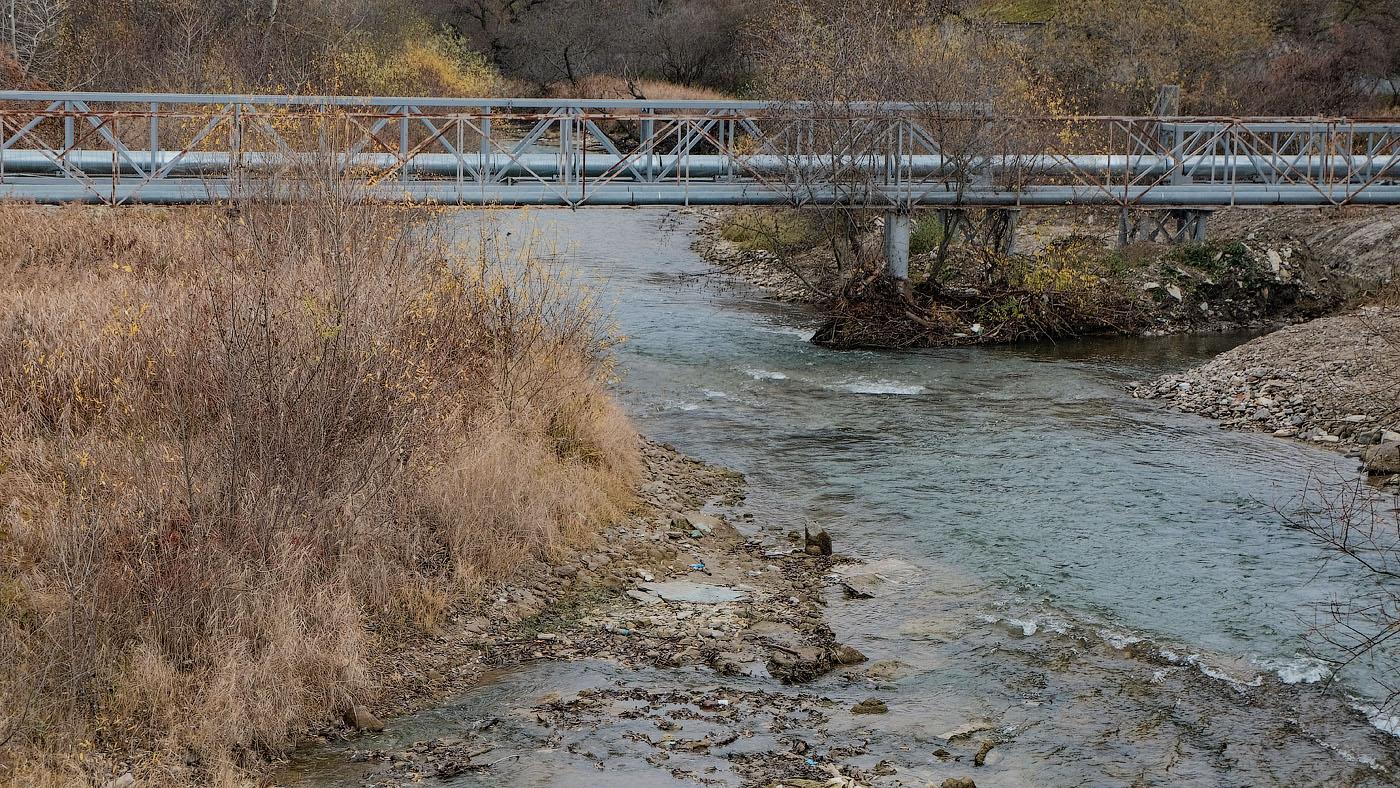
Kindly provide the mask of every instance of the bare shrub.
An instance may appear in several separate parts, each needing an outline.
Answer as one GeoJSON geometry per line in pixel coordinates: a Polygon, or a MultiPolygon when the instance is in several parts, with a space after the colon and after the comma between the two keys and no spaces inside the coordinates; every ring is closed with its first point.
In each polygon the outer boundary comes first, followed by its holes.
{"type": "Polygon", "coordinates": [[[429,214],[370,204],[343,183],[306,182],[294,200],[249,198],[231,212],[0,208],[0,423],[0,608],[4,610],[0,679],[0,781],[101,771],[129,753],[160,752],[141,768],[153,782],[227,781],[245,764],[283,748],[299,724],[337,709],[345,697],[372,694],[368,655],[400,628],[435,626],[444,608],[508,573],[525,557],[543,557],[626,506],[639,469],[634,434],[606,389],[608,334],[573,288],[526,252],[510,253],[487,233],[466,249],[449,243],[429,214]]]}
{"type": "Polygon", "coordinates": [[[1367,664],[1381,692],[1380,708],[1391,708],[1400,696],[1400,653],[1396,644],[1400,637],[1400,503],[1394,494],[1382,494],[1361,481],[1313,479],[1296,502],[1283,513],[1287,525],[1310,536],[1321,549],[1324,566],[1341,565],[1347,573],[1359,579],[1358,590],[1345,597],[1330,598],[1316,605],[1316,618],[1309,637],[1309,654],[1330,665],[1334,677],[1354,664],[1367,664]]]}

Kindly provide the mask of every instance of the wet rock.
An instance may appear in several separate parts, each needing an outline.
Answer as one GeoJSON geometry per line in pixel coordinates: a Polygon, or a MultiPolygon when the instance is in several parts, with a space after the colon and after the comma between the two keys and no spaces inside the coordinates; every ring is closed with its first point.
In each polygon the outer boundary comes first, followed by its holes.
{"type": "Polygon", "coordinates": [[[698,532],[702,535],[708,535],[724,525],[724,521],[718,517],[698,511],[685,511],[672,516],[672,526],[685,531],[698,532]]]}
{"type": "Polygon", "coordinates": [[[894,559],[885,559],[864,564],[853,564],[840,567],[835,571],[839,582],[848,597],[855,598],[872,598],[882,593],[882,587],[891,582],[891,578],[900,573],[909,571],[912,567],[908,563],[894,559]]]}
{"type": "Polygon", "coordinates": [[[994,747],[995,743],[989,740],[983,740],[979,749],[974,758],[974,765],[978,767],[984,766],[987,755],[994,747]]]}
{"type": "Polygon", "coordinates": [[[975,783],[970,777],[952,777],[944,780],[941,784],[940,788],[977,788],[975,783]]]}
{"type": "Polygon", "coordinates": [[[951,742],[968,737],[975,733],[993,728],[993,724],[985,721],[976,721],[967,723],[944,733],[939,736],[947,742],[951,742]]]}
{"type": "Polygon", "coordinates": [[[871,774],[878,776],[891,776],[897,773],[896,767],[889,760],[880,760],[871,770],[871,774]]]}
{"type": "Polygon", "coordinates": [[[842,644],[835,647],[832,652],[832,656],[836,663],[842,665],[852,665],[861,663],[866,661],[867,657],[857,649],[848,645],[842,644]]]}
{"type": "Polygon", "coordinates": [[[343,719],[347,725],[361,731],[378,732],[384,730],[384,723],[377,718],[368,708],[361,704],[352,703],[343,714],[343,719]]]}
{"type": "Polygon", "coordinates": [[[875,681],[890,681],[904,674],[908,668],[905,664],[897,660],[882,660],[870,664],[866,670],[866,676],[875,681]]]}
{"type": "Polygon", "coordinates": [[[766,674],[761,662],[756,655],[748,653],[724,652],[718,652],[710,659],[709,663],[714,670],[722,675],[739,676],[743,675],[761,677],[766,674]]]}
{"type": "Polygon", "coordinates": [[[1363,460],[1367,473],[1374,475],[1386,475],[1400,473],[1400,442],[1383,440],[1381,443],[1368,447],[1363,456],[1363,460]]]}
{"type": "Polygon", "coordinates": [[[786,683],[803,683],[814,679],[830,671],[834,665],[831,659],[829,651],[813,646],[801,646],[793,648],[775,646],[768,660],[768,669],[771,675],[786,683]]]}
{"type": "Polygon", "coordinates": [[[854,705],[851,709],[851,713],[856,714],[884,714],[888,712],[888,707],[885,702],[877,698],[867,698],[854,705]]]}

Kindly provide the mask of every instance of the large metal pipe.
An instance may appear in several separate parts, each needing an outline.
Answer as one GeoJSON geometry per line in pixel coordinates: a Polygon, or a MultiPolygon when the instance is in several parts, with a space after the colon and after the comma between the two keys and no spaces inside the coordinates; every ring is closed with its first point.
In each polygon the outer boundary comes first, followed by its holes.
{"type": "MultiPolygon", "coordinates": [[[[1177,159],[1162,155],[1117,156],[1028,154],[961,159],[936,155],[908,155],[898,160],[904,178],[971,176],[1067,177],[1071,176],[1160,177],[1175,173],[1209,182],[1276,176],[1281,179],[1400,176],[1400,154],[1378,155],[1283,156],[1197,155],[1177,159]]],[[[76,150],[60,157],[52,152],[13,150],[0,151],[0,174],[60,174],[68,167],[90,176],[133,175],[161,171],[170,176],[218,176],[229,172],[230,155],[222,152],[177,152],[132,150],[121,156],[110,151],[76,150]]],[[[805,173],[846,178],[865,169],[878,176],[887,170],[884,162],[843,161],[830,156],[789,157],[770,155],[731,156],[690,154],[684,158],[653,153],[650,173],[666,173],[668,180],[719,178],[734,172],[740,177],[780,177],[805,173]]],[[[409,174],[454,178],[461,169],[469,180],[484,161],[494,178],[559,178],[562,162],[558,153],[492,154],[488,156],[419,153],[409,159],[409,174]]],[[[573,172],[587,178],[648,179],[648,161],[644,156],[627,157],[589,152],[587,156],[575,155],[573,172]]],[[[285,168],[296,160],[278,152],[245,151],[240,154],[243,168],[264,172],[285,168]]],[[[342,160],[343,167],[382,171],[397,169],[399,159],[393,155],[360,153],[342,160]]],[[[314,162],[314,154],[306,154],[305,162],[314,162]]]]}
{"type": "MultiPolygon", "coordinates": [[[[817,188],[804,192],[800,201],[791,193],[746,183],[670,184],[615,182],[602,186],[522,183],[460,184],[444,181],[408,181],[366,187],[369,196],[386,201],[461,205],[546,206],[818,205],[858,205],[872,208],[926,206],[933,207],[1027,207],[1072,205],[1159,208],[1203,208],[1237,206],[1324,206],[1345,204],[1400,206],[1400,185],[1373,185],[1358,191],[1355,186],[1273,185],[1164,185],[1153,187],[1032,186],[1016,191],[975,187],[958,190],[869,190],[817,188]]],[[[164,204],[203,203],[227,199],[231,191],[228,180],[173,179],[141,183],[129,179],[88,185],[71,179],[48,177],[7,178],[0,186],[0,198],[50,203],[77,202],[126,202],[164,204]]],[[[295,189],[281,193],[284,199],[295,199],[295,189]]]]}

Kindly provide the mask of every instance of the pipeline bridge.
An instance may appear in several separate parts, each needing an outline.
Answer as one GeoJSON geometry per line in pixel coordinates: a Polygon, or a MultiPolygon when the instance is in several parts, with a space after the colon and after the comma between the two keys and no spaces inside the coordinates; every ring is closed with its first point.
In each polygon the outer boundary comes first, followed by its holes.
{"type": "Polygon", "coordinates": [[[568,100],[0,91],[0,199],[46,203],[187,204],[228,201],[261,189],[327,175],[351,178],[372,199],[444,205],[554,206],[849,205],[886,210],[886,246],[893,274],[907,264],[910,210],[986,208],[1004,212],[1010,229],[1020,209],[1044,206],[1106,206],[1120,208],[1120,239],[1187,240],[1202,238],[1210,209],[1241,206],[1400,206],[1400,118],[1003,117],[970,105],[895,103],[815,104],[750,101],[568,100]]]}

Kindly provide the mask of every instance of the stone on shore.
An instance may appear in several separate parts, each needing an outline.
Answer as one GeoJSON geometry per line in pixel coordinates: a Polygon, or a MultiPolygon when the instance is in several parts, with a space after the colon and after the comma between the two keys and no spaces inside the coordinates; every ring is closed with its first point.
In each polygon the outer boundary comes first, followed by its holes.
{"type": "Polygon", "coordinates": [[[665,601],[699,604],[716,604],[741,601],[747,595],[742,591],[729,587],[685,581],[644,582],[640,587],[643,591],[654,595],[665,601]]]}
{"type": "Polygon", "coordinates": [[[347,725],[361,731],[372,732],[378,732],[384,730],[384,723],[375,716],[368,708],[361,704],[351,704],[344,713],[344,720],[347,725]]]}
{"type": "Polygon", "coordinates": [[[884,701],[877,698],[868,698],[854,705],[850,712],[854,714],[884,714],[888,712],[888,706],[884,701]]]}
{"type": "Polygon", "coordinates": [[[708,535],[724,525],[724,521],[718,517],[698,511],[683,511],[672,516],[672,526],[687,531],[698,531],[703,535],[708,535]]]}
{"type": "Polygon", "coordinates": [[[1400,335],[1400,307],[1373,306],[1285,327],[1229,350],[1193,369],[1129,387],[1133,397],[1165,401],[1178,410],[1218,420],[1225,427],[1255,430],[1361,455],[1369,472],[1380,475],[1400,472],[1400,444],[1378,450],[1397,423],[1389,419],[1400,405],[1400,395],[1389,382],[1400,365],[1400,344],[1391,339],[1400,335]]]}
{"type": "Polygon", "coordinates": [[[1368,473],[1375,475],[1387,475],[1400,473],[1400,441],[1383,440],[1382,442],[1367,448],[1363,456],[1363,462],[1368,473]]]}
{"type": "Polygon", "coordinates": [[[867,657],[857,649],[848,645],[842,644],[835,647],[832,652],[833,659],[840,665],[852,665],[862,663],[867,661],[867,657]]]}

